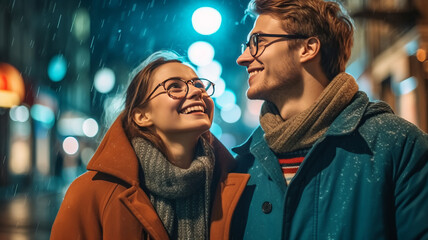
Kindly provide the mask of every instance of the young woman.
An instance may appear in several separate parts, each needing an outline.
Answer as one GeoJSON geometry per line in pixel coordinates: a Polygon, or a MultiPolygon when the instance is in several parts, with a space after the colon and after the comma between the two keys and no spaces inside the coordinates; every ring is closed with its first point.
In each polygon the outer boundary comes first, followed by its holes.
{"type": "Polygon", "coordinates": [[[137,68],[126,94],[125,108],[110,128],[87,167],[89,171],[78,178],[69,187],[54,223],[51,234],[51,239],[218,239],[228,239],[232,213],[248,179],[248,175],[228,173],[233,166],[232,156],[209,132],[213,117],[214,105],[210,96],[214,91],[214,84],[207,80],[199,78],[191,68],[180,61],[178,56],[170,52],[162,51],[153,54],[137,68]]]}

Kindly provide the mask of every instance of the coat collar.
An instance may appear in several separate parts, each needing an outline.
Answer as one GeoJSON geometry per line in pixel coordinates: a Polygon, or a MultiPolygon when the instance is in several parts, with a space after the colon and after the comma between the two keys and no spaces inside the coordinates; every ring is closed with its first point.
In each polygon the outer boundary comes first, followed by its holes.
{"type": "MultiPolygon", "coordinates": [[[[355,131],[361,122],[364,117],[368,117],[372,114],[377,114],[383,112],[392,112],[391,108],[386,104],[382,102],[371,103],[367,96],[364,92],[359,91],[355,95],[351,102],[339,115],[333,122],[327,131],[325,135],[336,136],[347,135],[355,131]]],[[[254,147],[260,144],[261,141],[265,141],[263,137],[264,133],[260,126],[259,126],[242,145],[236,147],[232,149],[235,153],[240,154],[244,154],[249,152],[253,152],[254,147]]]]}
{"type": "Polygon", "coordinates": [[[137,157],[133,148],[122,126],[122,114],[119,115],[105,135],[102,141],[90,162],[89,162],[86,169],[102,172],[118,178],[132,185],[138,186],[139,182],[138,174],[140,169],[137,157]]]}

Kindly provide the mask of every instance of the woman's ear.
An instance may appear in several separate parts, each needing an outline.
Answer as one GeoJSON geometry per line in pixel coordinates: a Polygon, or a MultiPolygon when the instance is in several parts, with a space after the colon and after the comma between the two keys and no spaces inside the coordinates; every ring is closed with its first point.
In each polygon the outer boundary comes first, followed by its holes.
{"type": "Polygon", "coordinates": [[[300,57],[302,63],[305,62],[309,61],[317,57],[318,53],[320,52],[321,44],[318,38],[314,37],[310,37],[304,41],[304,43],[301,48],[300,57]]]}
{"type": "Polygon", "coordinates": [[[153,125],[153,122],[152,122],[150,113],[140,108],[138,108],[133,111],[133,120],[138,126],[143,127],[149,127],[153,125]]]}

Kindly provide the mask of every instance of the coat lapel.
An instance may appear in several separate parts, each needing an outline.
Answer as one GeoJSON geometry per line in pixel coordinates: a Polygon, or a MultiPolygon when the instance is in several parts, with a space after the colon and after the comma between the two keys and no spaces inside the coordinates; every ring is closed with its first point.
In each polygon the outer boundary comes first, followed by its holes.
{"type": "Polygon", "coordinates": [[[122,202],[138,220],[143,226],[147,233],[155,239],[164,240],[169,238],[168,234],[146,194],[139,188],[135,186],[131,187],[119,195],[119,198],[122,202]]]}
{"type": "Polygon", "coordinates": [[[230,226],[235,207],[237,205],[241,195],[244,190],[250,176],[249,174],[229,173],[225,180],[219,183],[215,197],[212,209],[211,224],[210,235],[210,239],[228,239],[230,231],[230,226]]]}

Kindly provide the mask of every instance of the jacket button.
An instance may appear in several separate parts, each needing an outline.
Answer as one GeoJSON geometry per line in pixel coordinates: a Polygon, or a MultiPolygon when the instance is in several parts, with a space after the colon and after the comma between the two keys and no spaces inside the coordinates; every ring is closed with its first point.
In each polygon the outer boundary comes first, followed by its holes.
{"type": "Polygon", "coordinates": [[[272,205],[271,203],[266,201],[266,203],[265,201],[262,205],[262,211],[266,214],[267,214],[271,213],[272,209],[272,205]]]}

